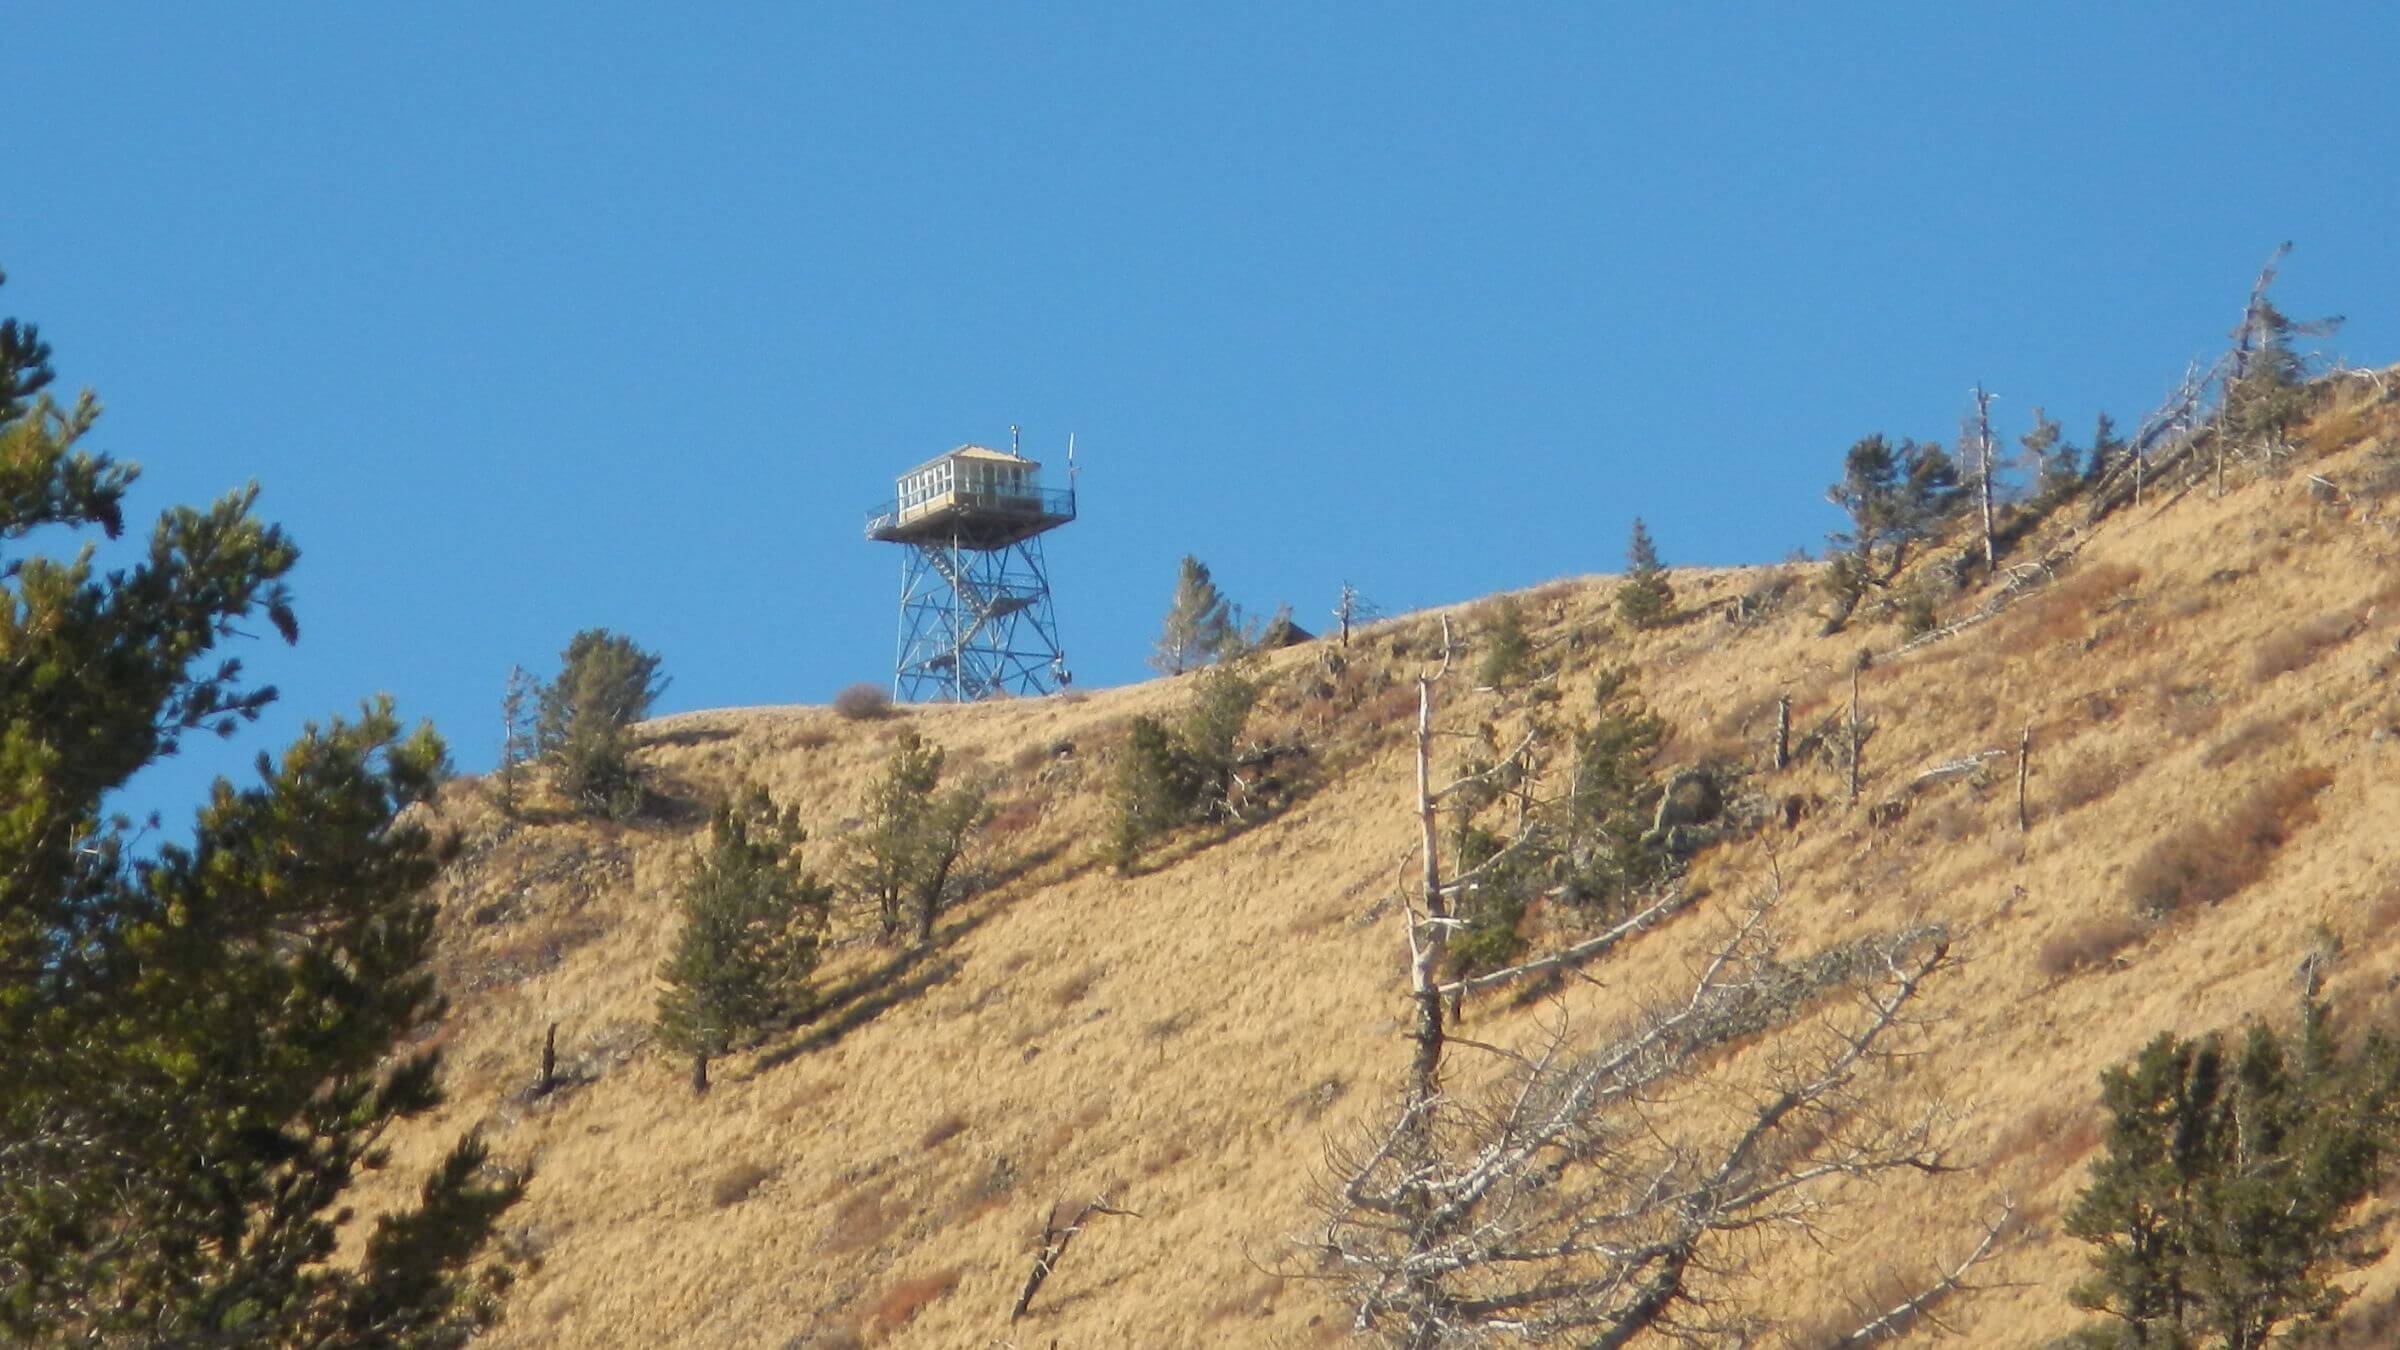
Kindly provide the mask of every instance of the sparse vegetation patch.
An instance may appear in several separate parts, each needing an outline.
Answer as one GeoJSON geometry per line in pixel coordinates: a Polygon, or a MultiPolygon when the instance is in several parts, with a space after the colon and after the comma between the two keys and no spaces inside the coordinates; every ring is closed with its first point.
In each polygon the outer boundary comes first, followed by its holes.
{"type": "Polygon", "coordinates": [[[2283,846],[2316,817],[2316,797],[2333,782],[2330,771],[2305,766],[2276,776],[2250,791],[2220,818],[2189,821],[2171,828],[2140,856],[2128,873],[2127,894],[2137,913],[2157,918],[2226,900],[2262,877],[2283,846]]]}

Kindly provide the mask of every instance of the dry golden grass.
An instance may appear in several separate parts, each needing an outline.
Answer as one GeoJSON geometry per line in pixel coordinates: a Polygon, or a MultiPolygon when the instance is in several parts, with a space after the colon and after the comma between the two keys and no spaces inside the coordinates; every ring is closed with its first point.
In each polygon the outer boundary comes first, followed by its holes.
{"type": "MultiPolygon", "coordinates": [[[[1120,878],[1095,861],[1105,757],[1131,716],[1172,711],[1185,681],[854,721],[823,708],[720,710],[649,726],[642,763],[688,799],[669,820],[623,827],[557,818],[506,826],[469,782],[443,803],[469,845],[442,884],[450,1104],[396,1141],[393,1196],[465,1127],[482,1125],[500,1158],[538,1165],[516,1225],[543,1235],[539,1265],[520,1281],[496,1345],[1299,1346],[1338,1342],[1348,1321],[1311,1280],[1268,1288],[1259,1270],[1290,1258],[1326,1147],[1384,1106],[1403,1057],[1395,862],[1411,840],[1405,731],[1416,711],[1411,675],[1439,646],[1434,614],[1364,629],[1330,675],[1323,643],[1272,654],[1267,718],[1317,751],[1311,790],[1263,825],[1188,841],[1154,870],[1120,878]],[[836,1000],[814,1024],[723,1064],[706,1099],[643,1036],[706,793],[743,775],[761,779],[811,821],[814,865],[833,865],[902,724],[993,776],[996,802],[1041,806],[1006,832],[1008,862],[884,996],[836,1000]],[[1105,1191],[1144,1217],[1098,1223],[1078,1241],[1024,1324],[1005,1322],[1043,1212],[1105,1191]],[[529,1107],[521,1096],[549,1021],[581,1084],[529,1107]],[[772,1170],[773,1180],[721,1207],[712,1189],[736,1164],[772,1170]]],[[[1625,660],[1686,749],[1738,754],[1762,797],[1801,806],[1755,841],[1701,856],[1690,879],[1711,898],[1606,968],[1526,1005],[1498,997],[1466,1009],[1476,1039],[1520,1045],[1563,1015],[1588,1034],[1676,974],[1774,864],[1785,882],[1778,925],[1801,951],[1917,919],[1953,922],[1972,957],[1935,995],[1945,1015],[1903,1086],[1943,1084],[1969,1175],[1853,1196],[1813,1243],[1765,1247],[1743,1296],[1795,1326],[1820,1325],[1888,1278],[1889,1255],[1954,1252],[1994,1195],[2014,1193],[2025,1219],[1985,1294],[1948,1312],[1972,1346],[2039,1347],[2079,1323],[2064,1297],[2084,1255],[2055,1225],[2097,1146],[2096,1075],[2154,1035],[2288,1013],[2291,970],[2325,924],[2345,940],[2329,989],[2363,1020],[2400,1016],[2400,928],[2400,711],[2389,631],[2322,646],[2263,681],[2256,662],[2294,616],[2397,612],[2400,518],[2319,513],[2295,475],[2155,499],[2091,528],[2073,567],[2004,616],[1872,670],[1861,805],[1849,810],[1840,757],[1813,746],[1780,775],[1764,766],[1774,697],[1792,692],[1796,741],[1841,715],[1851,653],[1899,645],[1888,624],[1821,640],[1806,567],[1675,573],[1685,622],[1628,636],[1613,621],[1606,581],[1554,582],[1525,607],[1531,636],[1564,665],[1560,708],[1584,708],[1597,667],[1625,660]],[[2155,842],[2223,818],[2246,884],[2112,950],[2143,853],[2155,842]],[[1897,829],[1870,830],[1865,814],[1926,766],[2013,744],[2037,727],[2032,829],[2020,836],[2002,786],[1946,788],[1897,829]],[[1731,603],[1772,577],[1797,580],[1765,618],[1730,622],[1731,603]]],[[[2355,482],[2395,438],[2392,406],[2370,408],[2308,472],[2355,482]]],[[[2400,1256],[2363,1274],[2352,1345],[2388,1344],[2400,1256]]],[[[894,953],[842,934],[828,951],[824,988],[861,987],[894,953]]],[[[1457,693],[1446,716],[1471,727],[1489,700],[1457,693]]],[[[2064,520],[2019,546],[2024,557],[2065,545],[2064,520]]]]}
{"type": "Polygon", "coordinates": [[[891,1286],[876,1302],[868,1324],[875,1330],[887,1334],[909,1324],[928,1306],[951,1293],[959,1284],[961,1271],[956,1266],[903,1280],[891,1286]]]}
{"type": "Polygon", "coordinates": [[[2307,667],[2329,651],[2356,634],[2361,626],[2351,613],[2339,611],[2320,615],[2274,633],[2260,644],[2253,661],[2252,676],[2261,681],[2270,680],[2307,667]]]}
{"type": "Polygon", "coordinates": [[[2054,977],[2063,977],[2103,966],[2128,948],[2139,942],[2146,932],[2145,925],[2126,915],[2096,915],[2042,941],[2036,961],[2037,969],[2054,977]]]}
{"type": "Polygon", "coordinates": [[[2221,816],[2190,818],[2153,843],[2134,863],[2128,874],[2127,895],[2137,913],[2163,917],[2199,905],[2213,905],[2231,897],[2263,877],[2281,849],[2317,817],[2316,797],[2333,783],[2333,775],[2322,767],[2310,766],[2291,770],[2253,788],[2221,816]]]}

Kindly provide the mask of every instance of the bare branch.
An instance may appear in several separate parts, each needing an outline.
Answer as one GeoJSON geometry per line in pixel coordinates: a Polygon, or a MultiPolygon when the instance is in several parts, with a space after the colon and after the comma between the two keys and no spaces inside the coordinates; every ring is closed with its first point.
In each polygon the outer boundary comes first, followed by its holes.
{"type": "Polygon", "coordinates": [[[1679,886],[1645,908],[1599,934],[1540,959],[1444,984],[1440,989],[1445,998],[1478,992],[1530,977],[1583,964],[1602,956],[1626,939],[1639,934],[1689,907],[1693,898],[1679,886]]]}
{"type": "Polygon", "coordinates": [[[1044,1220],[1040,1244],[1033,1267],[1010,1312],[1010,1321],[1014,1322],[1026,1314],[1035,1295],[1054,1271],[1074,1237],[1078,1235],[1089,1220],[1097,1215],[1139,1218],[1139,1213],[1113,1205],[1104,1193],[1083,1205],[1063,1229],[1056,1222],[1058,1207],[1054,1202],[1044,1220]]]}
{"type": "Polygon", "coordinates": [[[1981,1239],[1967,1255],[1934,1281],[1876,1315],[1831,1345],[1826,1350],[1853,1350],[1901,1336],[1929,1317],[1931,1309],[1955,1294],[1973,1288],[1966,1283],[1967,1275],[1989,1257],[2014,1218],[2014,1202],[2004,1202],[2001,1214],[1987,1225],[1981,1239]]]}

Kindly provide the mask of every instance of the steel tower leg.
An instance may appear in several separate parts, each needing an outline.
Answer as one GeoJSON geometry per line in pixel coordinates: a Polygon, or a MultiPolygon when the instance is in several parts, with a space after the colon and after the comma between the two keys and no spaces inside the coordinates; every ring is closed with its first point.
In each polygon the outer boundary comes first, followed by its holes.
{"type": "Polygon", "coordinates": [[[894,675],[894,696],[905,701],[971,701],[990,697],[1039,695],[1057,691],[1064,664],[1039,535],[999,549],[964,548],[957,540],[919,543],[903,558],[901,634],[894,675]]]}

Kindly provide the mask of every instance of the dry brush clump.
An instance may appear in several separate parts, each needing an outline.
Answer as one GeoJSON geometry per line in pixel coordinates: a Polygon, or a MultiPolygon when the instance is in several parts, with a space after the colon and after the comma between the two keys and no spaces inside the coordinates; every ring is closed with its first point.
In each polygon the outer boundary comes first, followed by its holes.
{"type": "Polygon", "coordinates": [[[2172,828],[2147,848],[2128,871],[2127,896],[2137,913],[2155,918],[2222,902],[2263,877],[2279,851],[2317,816],[2316,798],[2333,782],[2333,775],[2322,767],[2304,766],[2279,774],[2254,788],[2219,818],[2190,821],[2172,828]]]}
{"type": "Polygon", "coordinates": [[[778,1173],[776,1166],[752,1160],[735,1163],[725,1169],[710,1183],[709,1194],[712,1205],[717,1208],[726,1208],[743,1202],[778,1173]]]}
{"type": "Polygon", "coordinates": [[[868,1325],[876,1331],[887,1334],[909,1324],[929,1305],[947,1296],[957,1288],[962,1275],[961,1267],[951,1267],[903,1279],[891,1286],[877,1299],[868,1319],[868,1325]]]}
{"type": "Polygon", "coordinates": [[[2200,757],[2203,767],[2220,769],[2248,761],[2290,740],[2293,726],[2288,718],[2279,712],[2265,712],[2246,718],[2225,736],[2205,749],[2200,757]]]}
{"type": "Polygon", "coordinates": [[[2036,965],[2042,974],[2055,980],[2104,966],[2146,937],[2148,926],[2126,915],[2092,915],[2045,939],[2036,953],[2036,965]]]}
{"type": "Polygon", "coordinates": [[[851,721],[871,721],[893,716],[895,709],[890,693],[880,685],[862,682],[845,687],[835,695],[831,705],[838,716],[851,721]]]}
{"type": "Polygon", "coordinates": [[[2096,753],[2084,753],[2071,760],[2045,783],[2042,795],[2045,815],[2054,816],[2063,815],[2106,799],[2138,772],[2112,757],[2096,753]]]}
{"type": "Polygon", "coordinates": [[[970,1123],[964,1115],[957,1112],[950,1112],[945,1114],[928,1127],[920,1139],[920,1149],[931,1153],[968,1130],[970,1123]]]}
{"type": "Polygon", "coordinates": [[[2280,628],[2262,640],[2253,657],[2252,672],[2254,679],[2262,683],[2305,668],[2359,632],[2362,627],[2356,616],[2346,611],[2332,611],[2288,627],[2280,628]]]}
{"type": "Polygon", "coordinates": [[[2014,635],[2019,646],[2030,649],[2087,637],[2104,610],[2132,589],[2144,576],[2141,568],[2117,562],[2100,562],[2075,567],[2028,605],[2014,635]]]}

